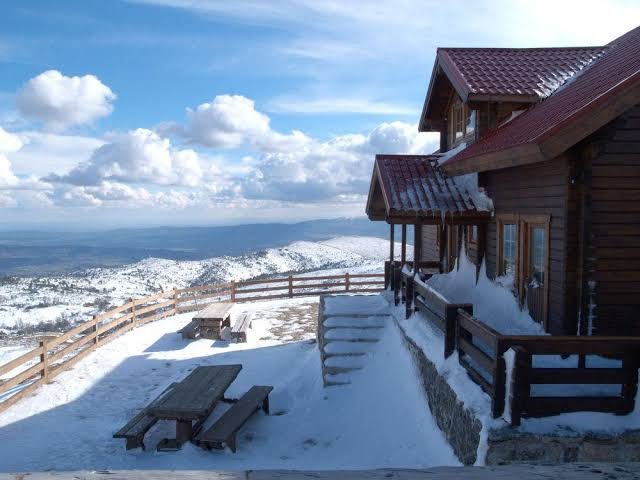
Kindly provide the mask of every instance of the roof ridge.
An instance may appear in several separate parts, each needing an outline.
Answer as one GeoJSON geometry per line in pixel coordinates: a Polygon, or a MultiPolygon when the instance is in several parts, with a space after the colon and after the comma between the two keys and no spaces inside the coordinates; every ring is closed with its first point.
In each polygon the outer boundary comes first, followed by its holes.
{"type": "Polygon", "coordinates": [[[436,51],[445,50],[464,50],[468,51],[473,50],[496,51],[521,51],[544,50],[573,50],[596,49],[606,49],[614,45],[612,41],[611,43],[603,45],[580,46],[558,47],[438,47],[436,51]]]}

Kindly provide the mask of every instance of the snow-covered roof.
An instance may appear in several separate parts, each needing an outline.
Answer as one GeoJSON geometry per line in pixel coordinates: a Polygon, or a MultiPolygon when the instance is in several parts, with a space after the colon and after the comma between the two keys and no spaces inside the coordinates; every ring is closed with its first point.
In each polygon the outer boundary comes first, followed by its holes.
{"type": "Polygon", "coordinates": [[[439,154],[433,155],[376,155],[375,163],[367,207],[367,215],[373,220],[401,219],[401,217],[418,218],[425,223],[432,219],[439,224],[442,218],[449,216],[454,219],[479,219],[488,218],[491,207],[491,201],[482,190],[478,188],[474,177],[449,177],[438,166],[439,154]]]}

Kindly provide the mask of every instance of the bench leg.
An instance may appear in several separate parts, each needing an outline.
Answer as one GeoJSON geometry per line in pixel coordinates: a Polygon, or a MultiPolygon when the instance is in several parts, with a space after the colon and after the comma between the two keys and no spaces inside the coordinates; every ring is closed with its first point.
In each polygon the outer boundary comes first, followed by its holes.
{"type": "Polygon", "coordinates": [[[179,445],[181,445],[187,442],[192,438],[193,432],[192,424],[191,420],[176,420],[176,440],[179,445]]]}
{"type": "Polygon", "coordinates": [[[263,400],[262,407],[263,410],[268,416],[269,412],[269,398],[268,396],[263,400]]]}
{"type": "Polygon", "coordinates": [[[145,447],[142,438],[134,437],[130,437],[126,439],[126,450],[128,450],[135,449],[141,447],[145,451],[145,447]]]}
{"type": "Polygon", "coordinates": [[[236,453],[236,433],[233,433],[225,442],[229,448],[230,448],[233,453],[236,453]]]}

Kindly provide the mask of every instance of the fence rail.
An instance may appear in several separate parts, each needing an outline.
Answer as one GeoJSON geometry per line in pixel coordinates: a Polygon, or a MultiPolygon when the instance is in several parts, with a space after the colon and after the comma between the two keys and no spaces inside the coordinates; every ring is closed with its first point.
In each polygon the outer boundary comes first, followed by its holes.
{"type": "Polygon", "coordinates": [[[467,370],[469,377],[491,397],[492,415],[496,417],[503,415],[507,401],[512,425],[519,425],[522,417],[538,417],[578,411],[592,411],[627,414],[633,411],[638,384],[638,370],[640,366],[640,337],[517,335],[503,335],[474,317],[471,305],[450,303],[436,291],[409,275],[402,273],[401,286],[408,316],[412,308],[422,313],[432,325],[443,332],[445,359],[457,350],[459,363],[467,370]],[[565,387],[559,392],[558,385],[574,385],[606,387],[608,394],[582,394],[565,387]],[[506,398],[507,386],[505,353],[512,348],[515,355],[508,397],[506,398]],[[553,395],[535,394],[536,384],[550,389],[553,395]],[[598,365],[588,366],[586,362],[587,355],[600,360],[598,365]],[[560,367],[557,359],[562,357],[566,358],[560,367]],[[569,361],[575,361],[575,366],[566,366],[569,361]],[[544,366],[535,366],[534,358],[544,366]]]}
{"type": "Polygon", "coordinates": [[[215,301],[229,301],[235,303],[312,296],[328,293],[375,293],[383,290],[384,274],[346,274],[342,275],[304,276],[273,278],[197,286],[166,291],[135,299],[95,316],[89,321],[82,323],[59,336],[42,340],[38,347],[0,366],[0,413],[78,362],[98,347],[143,324],[176,314],[201,309],[215,301]],[[283,292],[267,295],[259,295],[268,292],[283,292]]]}

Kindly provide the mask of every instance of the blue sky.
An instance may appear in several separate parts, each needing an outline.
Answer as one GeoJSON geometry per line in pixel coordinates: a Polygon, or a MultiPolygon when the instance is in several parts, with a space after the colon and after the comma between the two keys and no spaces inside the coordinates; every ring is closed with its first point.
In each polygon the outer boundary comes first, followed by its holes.
{"type": "Polygon", "coordinates": [[[416,125],[438,46],[528,47],[603,44],[632,28],[640,15],[638,2],[438,2],[405,0],[393,2],[329,2],[294,0],[278,2],[197,0],[85,1],[6,1],[0,8],[0,211],[5,227],[95,228],[130,225],[217,224],[362,215],[374,153],[430,153],[438,144],[434,135],[418,134],[416,125]]]}

